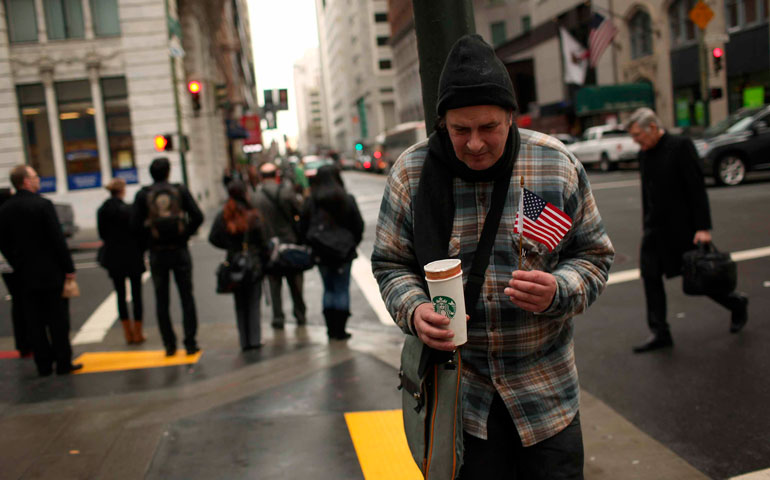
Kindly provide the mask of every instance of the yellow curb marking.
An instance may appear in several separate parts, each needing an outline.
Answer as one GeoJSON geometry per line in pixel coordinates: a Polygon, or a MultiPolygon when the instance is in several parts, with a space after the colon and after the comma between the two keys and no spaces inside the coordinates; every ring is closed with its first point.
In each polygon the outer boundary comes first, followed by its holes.
{"type": "Polygon", "coordinates": [[[365,480],[390,480],[394,479],[407,480],[422,480],[423,476],[415,463],[409,450],[404,431],[401,410],[389,410],[385,411],[351,412],[344,415],[359,461],[365,480]]]}
{"type": "Polygon", "coordinates": [[[174,357],[165,357],[165,350],[143,351],[97,352],[89,352],[81,354],[72,363],[83,363],[83,369],[72,373],[79,374],[114,371],[154,368],[169,366],[191,364],[198,363],[202,352],[187,356],[184,349],[178,351],[174,357]]]}

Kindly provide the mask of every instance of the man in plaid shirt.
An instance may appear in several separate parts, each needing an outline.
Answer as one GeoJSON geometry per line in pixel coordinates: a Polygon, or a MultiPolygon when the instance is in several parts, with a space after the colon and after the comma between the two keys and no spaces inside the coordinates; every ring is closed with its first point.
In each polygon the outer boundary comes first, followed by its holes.
{"type": "Polygon", "coordinates": [[[447,318],[434,311],[423,280],[424,260],[432,258],[419,252],[432,250],[436,258],[461,258],[465,283],[491,201],[495,181],[501,174],[510,175],[507,197],[477,305],[465,307],[470,314],[467,344],[461,347],[464,444],[465,451],[460,478],[467,479],[524,478],[529,479],[582,478],[583,450],[579,418],[579,388],[574,356],[572,317],[586,310],[604,289],[615,252],[604,228],[584,168],[555,138],[517,128],[512,120],[516,105],[510,77],[490,46],[476,35],[462,37],[451,50],[441,74],[438,105],[439,127],[428,140],[406,150],[393,167],[386,186],[378,220],[372,264],[386,306],[400,328],[436,350],[454,350],[447,318]],[[522,240],[524,256],[519,260],[519,234],[514,232],[515,215],[522,191],[518,181],[523,174],[526,188],[571,217],[572,226],[553,250],[525,236],[522,240]]]}

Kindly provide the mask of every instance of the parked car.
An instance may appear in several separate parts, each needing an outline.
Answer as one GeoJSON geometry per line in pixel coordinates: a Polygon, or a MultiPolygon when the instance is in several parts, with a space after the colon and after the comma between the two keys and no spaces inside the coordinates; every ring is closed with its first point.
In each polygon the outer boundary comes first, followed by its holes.
{"type": "Polygon", "coordinates": [[[715,125],[705,130],[702,139],[694,141],[701,160],[704,173],[713,177],[718,184],[731,186],[741,184],[745,179],[746,173],[753,170],[770,170],[770,104],[760,107],[741,109],[715,125]]]}
{"type": "Polygon", "coordinates": [[[560,140],[565,146],[568,145],[575,143],[577,140],[575,137],[567,133],[555,133],[550,135],[560,140]]]}
{"type": "Polygon", "coordinates": [[[579,141],[566,146],[584,165],[597,165],[601,171],[609,171],[616,167],[619,162],[635,160],[639,150],[639,146],[633,140],[628,132],[617,125],[604,125],[587,128],[580,142],[579,141]]]}

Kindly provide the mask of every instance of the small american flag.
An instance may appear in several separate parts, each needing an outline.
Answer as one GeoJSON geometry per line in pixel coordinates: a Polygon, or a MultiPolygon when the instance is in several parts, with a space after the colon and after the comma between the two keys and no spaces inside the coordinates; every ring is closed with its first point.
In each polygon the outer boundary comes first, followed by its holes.
{"type": "Polygon", "coordinates": [[[524,187],[523,192],[523,207],[519,206],[521,211],[523,208],[523,227],[520,221],[520,214],[517,212],[514,228],[514,233],[519,233],[523,229],[523,236],[543,244],[547,247],[549,252],[555,248],[571,227],[572,221],[570,217],[557,208],[524,187]]]}
{"type": "Polygon", "coordinates": [[[595,67],[604,51],[618,32],[618,30],[612,22],[598,13],[593,13],[591,20],[591,26],[589,34],[589,44],[588,48],[591,67],[595,67]]]}

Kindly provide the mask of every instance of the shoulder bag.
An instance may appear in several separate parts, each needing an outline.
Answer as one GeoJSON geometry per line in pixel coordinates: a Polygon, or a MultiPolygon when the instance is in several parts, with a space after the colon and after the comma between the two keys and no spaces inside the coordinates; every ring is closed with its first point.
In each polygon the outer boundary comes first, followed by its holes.
{"type": "Polygon", "coordinates": [[[227,294],[232,293],[242,286],[256,283],[260,281],[263,275],[261,263],[258,253],[249,247],[248,239],[249,235],[247,230],[244,235],[242,250],[235,252],[219,265],[216,271],[217,284],[216,288],[216,292],[220,294],[227,294]]]}
{"type": "MultiPolygon", "coordinates": [[[[298,273],[312,268],[315,264],[312,254],[312,250],[309,246],[283,242],[277,237],[273,237],[270,241],[270,257],[267,267],[267,272],[274,275],[285,275],[298,273]]],[[[277,199],[270,196],[267,191],[263,191],[266,198],[272,202],[278,212],[288,221],[296,233],[296,222],[280,205],[277,199]]],[[[277,193],[280,193],[280,185],[277,193]]]]}

